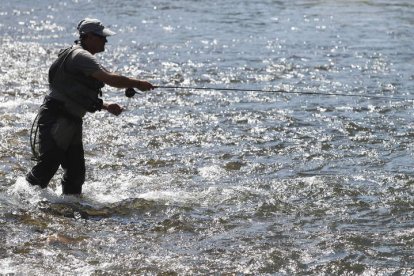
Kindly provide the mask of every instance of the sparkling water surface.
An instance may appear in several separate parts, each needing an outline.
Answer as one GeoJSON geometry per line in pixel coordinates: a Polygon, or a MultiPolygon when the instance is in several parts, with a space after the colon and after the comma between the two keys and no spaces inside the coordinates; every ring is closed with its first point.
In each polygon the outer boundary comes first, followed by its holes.
{"type": "Polygon", "coordinates": [[[0,25],[0,274],[31,275],[222,275],[414,275],[413,111],[414,69],[414,2],[406,0],[382,1],[305,0],[207,1],[184,0],[170,1],[55,1],[1,0],[0,25]],[[84,122],[84,140],[87,169],[87,176],[82,199],[61,196],[60,170],[46,191],[27,186],[24,176],[32,165],[29,142],[30,126],[44,97],[48,92],[47,71],[59,50],[76,40],[76,24],[85,17],[98,18],[118,34],[110,38],[105,52],[96,56],[110,70],[151,81],[154,85],[229,88],[236,91],[177,89],[158,89],[127,100],[120,89],[104,88],[105,101],[119,103],[128,109],[118,117],[102,112],[86,115],[84,122]],[[374,97],[340,96],[238,91],[236,88],[359,95],[374,97]]]}

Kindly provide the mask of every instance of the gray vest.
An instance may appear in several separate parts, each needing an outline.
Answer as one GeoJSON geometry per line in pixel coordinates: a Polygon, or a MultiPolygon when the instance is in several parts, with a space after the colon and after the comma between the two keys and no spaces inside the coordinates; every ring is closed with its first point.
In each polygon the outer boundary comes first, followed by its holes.
{"type": "Polygon", "coordinates": [[[83,49],[80,45],[76,45],[63,50],[59,53],[58,58],[54,61],[49,70],[49,86],[51,91],[50,94],[51,97],[64,103],[66,111],[77,117],[81,118],[88,112],[94,112],[101,109],[102,105],[102,100],[98,97],[102,94],[101,89],[104,85],[104,83],[92,77],[86,76],[80,72],[77,74],[70,73],[65,68],[66,59],[70,56],[83,49]]]}

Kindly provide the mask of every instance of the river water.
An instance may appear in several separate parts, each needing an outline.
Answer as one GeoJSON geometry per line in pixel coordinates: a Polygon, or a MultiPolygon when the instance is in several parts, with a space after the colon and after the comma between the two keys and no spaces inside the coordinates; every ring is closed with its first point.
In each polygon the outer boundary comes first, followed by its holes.
{"type": "Polygon", "coordinates": [[[413,170],[414,6],[412,0],[317,0],[135,1],[84,0],[70,1],[1,0],[0,25],[0,275],[191,275],[195,274],[268,275],[327,275],[350,274],[375,275],[414,275],[414,179],[413,170]],[[129,100],[123,96],[123,90],[104,88],[104,100],[121,103],[128,110],[118,117],[102,112],[87,115],[84,124],[87,176],[82,199],[61,197],[60,170],[46,190],[40,191],[27,185],[23,177],[32,165],[29,141],[30,125],[47,90],[47,70],[59,50],[74,42],[77,22],[85,17],[99,18],[118,34],[110,38],[105,52],[97,55],[104,66],[113,71],[148,80],[157,85],[232,88],[236,91],[177,89],[157,89],[129,100]],[[339,96],[237,91],[237,88],[306,92],[351,94],[355,96],[339,96]]]}

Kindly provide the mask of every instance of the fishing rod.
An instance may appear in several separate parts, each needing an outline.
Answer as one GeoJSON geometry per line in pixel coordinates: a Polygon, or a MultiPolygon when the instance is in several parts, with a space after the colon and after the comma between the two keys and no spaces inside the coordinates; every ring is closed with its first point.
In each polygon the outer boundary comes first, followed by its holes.
{"type": "MultiPolygon", "coordinates": [[[[297,91],[275,90],[253,89],[232,88],[216,87],[201,87],[179,86],[154,86],[155,88],[172,89],[198,90],[226,91],[233,92],[248,92],[271,93],[289,94],[306,95],[329,96],[357,97],[362,98],[368,98],[372,99],[376,98],[378,99],[399,100],[411,100],[398,97],[393,97],[377,95],[348,94],[340,93],[324,93],[308,91],[297,91]]],[[[132,97],[136,94],[143,94],[139,92],[132,88],[125,89],[125,95],[128,97],[132,97]]]]}

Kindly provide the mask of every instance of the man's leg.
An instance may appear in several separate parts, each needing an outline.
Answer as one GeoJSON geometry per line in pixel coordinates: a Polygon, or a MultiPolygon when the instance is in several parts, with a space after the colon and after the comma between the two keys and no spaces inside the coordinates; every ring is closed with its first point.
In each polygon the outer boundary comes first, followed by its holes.
{"type": "Polygon", "coordinates": [[[39,159],[36,164],[26,176],[26,180],[32,185],[36,185],[42,188],[46,188],[52,177],[53,177],[60,165],[64,155],[64,151],[58,147],[52,136],[52,130],[55,126],[56,122],[56,116],[43,106],[42,107],[40,113],[38,122],[39,126],[39,155],[40,153],[39,159]]]}
{"type": "Polygon", "coordinates": [[[46,188],[51,179],[59,168],[63,153],[61,150],[56,149],[56,151],[51,151],[41,154],[40,159],[37,163],[26,176],[26,180],[32,185],[36,185],[42,188],[46,188]]]}
{"type": "Polygon", "coordinates": [[[72,143],[66,151],[64,159],[62,163],[62,167],[64,170],[64,174],[62,180],[62,188],[63,194],[70,194],[77,195],[81,194],[82,190],[82,186],[85,180],[85,166],[84,151],[82,141],[82,124],[78,125],[78,126],[72,141],[72,143]]]}

